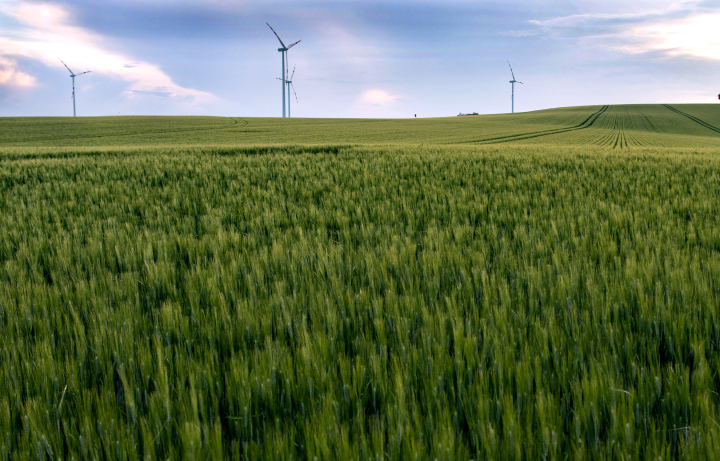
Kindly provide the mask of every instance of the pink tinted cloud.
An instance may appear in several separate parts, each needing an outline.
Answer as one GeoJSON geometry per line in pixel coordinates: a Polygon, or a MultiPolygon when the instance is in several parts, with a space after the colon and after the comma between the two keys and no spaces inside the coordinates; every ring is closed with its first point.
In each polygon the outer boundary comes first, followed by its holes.
{"type": "MultiPolygon", "coordinates": [[[[62,67],[59,57],[76,73],[91,69],[95,73],[122,80],[129,84],[123,95],[134,98],[146,95],[159,95],[194,103],[204,103],[217,101],[217,97],[210,93],[179,85],[155,64],[135,60],[131,57],[112,50],[102,36],[72,24],[72,17],[63,7],[50,3],[32,3],[20,0],[0,0],[0,9],[15,20],[18,26],[0,34],[0,54],[6,62],[13,62],[8,56],[16,56],[39,61],[51,67],[62,67]]],[[[12,69],[5,72],[10,76],[0,77],[0,84],[17,84],[21,82],[26,86],[35,83],[34,77],[26,74],[18,73],[16,66],[0,63],[0,69],[12,69]]]]}

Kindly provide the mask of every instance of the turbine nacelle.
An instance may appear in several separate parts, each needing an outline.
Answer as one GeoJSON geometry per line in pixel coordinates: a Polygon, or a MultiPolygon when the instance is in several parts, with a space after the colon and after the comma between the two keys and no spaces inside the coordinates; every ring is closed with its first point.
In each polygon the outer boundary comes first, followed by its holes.
{"type": "Polygon", "coordinates": [[[279,48],[278,47],[278,52],[284,52],[288,51],[288,50],[296,45],[302,41],[300,40],[296,42],[287,47],[279,48]]]}

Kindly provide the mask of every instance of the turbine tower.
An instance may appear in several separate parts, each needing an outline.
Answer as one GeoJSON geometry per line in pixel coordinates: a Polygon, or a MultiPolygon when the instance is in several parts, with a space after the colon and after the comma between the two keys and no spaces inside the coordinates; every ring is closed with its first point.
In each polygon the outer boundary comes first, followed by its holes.
{"type": "Polygon", "coordinates": [[[80,73],[81,74],[76,74],[61,60],[59,61],[67,68],[70,73],[70,74],[72,81],[72,89],[73,111],[73,115],[75,118],[76,114],[75,91],[75,77],[86,74],[91,72],[93,71],[88,71],[80,73]]]}
{"type": "Polygon", "coordinates": [[[298,44],[302,40],[298,40],[298,41],[288,46],[285,45],[278,35],[270,25],[266,22],[268,26],[273,32],[278,39],[282,47],[277,50],[281,52],[282,64],[282,116],[285,117],[286,115],[286,104],[285,99],[287,76],[286,64],[287,62],[287,51],[294,46],[298,44]]]}
{"type": "Polygon", "coordinates": [[[511,83],[512,87],[512,94],[511,98],[512,104],[512,113],[514,113],[514,91],[515,83],[518,83],[523,84],[523,82],[520,82],[515,79],[514,74],[514,73],[510,64],[508,60],[508,63],[511,71],[512,79],[509,83],[511,83]]]}

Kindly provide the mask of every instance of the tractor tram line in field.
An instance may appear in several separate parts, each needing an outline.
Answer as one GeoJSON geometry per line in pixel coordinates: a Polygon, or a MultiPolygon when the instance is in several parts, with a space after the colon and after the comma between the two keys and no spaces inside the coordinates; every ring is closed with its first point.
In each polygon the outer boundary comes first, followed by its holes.
{"type": "Polygon", "coordinates": [[[696,123],[704,127],[717,133],[720,133],[720,128],[717,127],[706,122],[701,119],[689,114],[682,111],[672,106],[667,104],[663,104],[663,106],[677,114],[687,118],[696,123]]]}
{"type": "Polygon", "coordinates": [[[597,120],[610,107],[606,105],[601,108],[601,109],[587,117],[584,121],[577,125],[572,127],[525,133],[521,133],[505,136],[464,142],[470,144],[491,144],[525,140],[539,137],[560,134],[585,129],[591,127],[597,120]]]}
{"type": "MultiPolygon", "coordinates": [[[[720,128],[694,115],[689,114],[669,105],[614,105],[605,107],[600,111],[595,113],[584,123],[576,127],[507,136],[500,138],[487,139],[480,144],[521,141],[543,136],[542,144],[574,145],[581,146],[590,145],[614,149],[623,149],[635,147],[680,147],[682,143],[681,138],[686,137],[686,141],[701,142],[709,146],[719,145],[706,130],[720,133],[720,128]]],[[[711,116],[713,112],[700,112],[711,116]]]]}
{"type": "Polygon", "coordinates": [[[622,114],[618,114],[614,117],[613,136],[612,134],[613,140],[611,141],[613,149],[627,147],[627,139],[625,133],[625,129],[624,118],[622,114]]]}
{"type": "MultiPolygon", "coordinates": [[[[623,149],[634,146],[648,146],[649,144],[631,130],[632,123],[631,119],[635,116],[628,113],[627,107],[623,106],[606,106],[602,113],[597,115],[591,124],[586,125],[581,129],[569,130],[565,132],[569,134],[555,141],[564,141],[573,145],[592,145],[602,147],[607,147],[613,149],[623,149]]],[[[547,140],[551,142],[554,140],[547,140]]]]}
{"type": "Polygon", "coordinates": [[[615,110],[610,112],[607,116],[603,127],[599,127],[600,129],[604,128],[608,131],[599,138],[595,145],[610,147],[614,149],[620,148],[624,148],[628,146],[628,141],[625,128],[625,121],[626,115],[619,110],[615,110]]]}

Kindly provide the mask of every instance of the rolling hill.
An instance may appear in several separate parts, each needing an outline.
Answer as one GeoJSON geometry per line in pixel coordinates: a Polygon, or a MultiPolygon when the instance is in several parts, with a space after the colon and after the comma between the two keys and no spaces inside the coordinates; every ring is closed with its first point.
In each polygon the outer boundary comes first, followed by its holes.
{"type": "Polygon", "coordinates": [[[150,147],[233,146],[273,145],[367,144],[412,145],[496,144],[500,143],[575,146],[605,146],[615,148],[640,147],[720,147],[720,105],[623,105],[574,107],[544,110],[526,113],[419,119],[332,119],[212,117],[109,117],[87,118],[0,118],[0,145],[2,149],[28,147],[54,148],[61,147],[150,147]]]}

